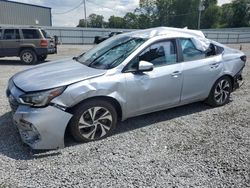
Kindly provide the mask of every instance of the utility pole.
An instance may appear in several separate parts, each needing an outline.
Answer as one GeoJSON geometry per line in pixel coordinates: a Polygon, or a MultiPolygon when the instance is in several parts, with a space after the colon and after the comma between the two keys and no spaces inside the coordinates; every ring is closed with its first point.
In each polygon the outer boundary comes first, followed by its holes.
{"type": "Polygon", "coordinates": [[[198,20],[198,31],[200,29],[201,19],[201,13],[205,8],[203,4],[203,0],[200,0],[199,6],[198,9],[199,13],[198,20]]]}
{"type": "Polygon", "coordinates": [[[85,19],[84,17],[85,21],[85,26],[87,29],[87,19],[86,6],[86,0],[83,0],[84,6],[84,13],[85,19]]]}

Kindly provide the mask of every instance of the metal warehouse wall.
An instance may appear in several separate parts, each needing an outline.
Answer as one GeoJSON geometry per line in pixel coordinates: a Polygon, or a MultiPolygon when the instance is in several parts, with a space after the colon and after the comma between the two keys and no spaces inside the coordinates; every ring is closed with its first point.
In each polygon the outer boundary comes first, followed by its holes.
{"type": "Polygon", "coordinates": [[[42,27],[51,34],[51,36],[57,35],[59,39],[59,43],[60,42],[63,44],[93,44],[94,42],[94,37],[97,36],[107,36],[110,32],[117,31],[122,31],[126,32],[127,31],[132,31],[128,29],[114,29],[94,28],[87,28],[67,27],[42,27]]]}
{"type": "MultiPolygon", "coordinates": [[[[90,44],[94,43],[94,37],[97,36],[107,36],[110,32],[115,31],[131,31],[133,30],[125,29],[111,29],[91,28],[87,28],[65,27],[44,27],[52,36],[56,35],[59,37],[59,41],[63,44],[90,44]]],[[[207,37],[207,38],[223,43],[227,44],[228,43],[250,43],[250,28],[240,28],[236,29],[226,28],[228,29],[224,29],[202,30],[207,37]]]]}
{"type": "MultiPolygon", "coordinates": [[[[129,31],[133,31],[130,29],[116,29],[92,28],[88,28],[66,27],[52,27],[45,26],[41,27],[48,31],[51,35],[52,36],[57,35],[61,44],[93,44],[94,42],[94,37],[97,36],[107,36],[110,32],[117,31],[122,31],[126,32],[129,31]]],[[[250,28],[227,28],[225,29],[216,29],[202,30],[207,37],[208,38],[224,44],[233,43],[250,43],[250,28]]]]}
{"type": "Polygon", "coordinates": [[[31,25],[46,26],[50,26],[52,25],[51,18],[51,9],[47,7],[43,7],[39,6],[26,4],[22,3],[12,2],[8,1],[0,0],[0,24],[22,25],[31,25]],[[36,20],[40,21],[37,25],[36,20]]]}

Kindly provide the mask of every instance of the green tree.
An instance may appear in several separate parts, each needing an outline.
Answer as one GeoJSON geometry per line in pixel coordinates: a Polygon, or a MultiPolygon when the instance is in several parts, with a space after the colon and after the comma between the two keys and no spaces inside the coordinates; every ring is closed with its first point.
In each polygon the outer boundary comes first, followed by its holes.
{"type": "Polygon", "coordinates": [[[173,1],[157,0],[155,3],[157,8],[156,17],[157,18],[153,21],[155,21],[157,25],[162,26],[170,26],[170,24],[172,17],[171,15],[174,15],[173,5],[173,1]]]}
{"type": "Polygon", "coordinates": [[[205,10],[202,15],[201,24],[201,28],[217,28],[219,25],[221,13],[221,8],[219,6],[215,5],[209,5],[205,10]]]}
{"type": "Polygon", "coordinates": [[[78,24],[77,27],[85,27],[86,26],[85,21],[85,19],[80,19],[78,24]]]}
{"type": "Polygon", "coordinates": [[[168,26],[177,27],[181,27],[196,28],[197,26],[198,14],[199,0],[173,0],[169,1],[163,0],[156,0],[156,13],[157,15],[155,21],[157,25],[168,26]]]}
{"type": "Polygon", "coordinates": [[[134,13],[128,12],[130,13],[128,13],[124,16],[124,20],[126,25],[126,28],[131,29],[137,29],[139,28],[138,19],[138,15],[137,15],[134,13]]]}
{"type": "MultiPolygon", "coordinates": [[[[105,23],[104,21],[104,17],[100,15],[94,14],[92,14],[88,16],[87,21],[87,26],[90,27],[96,28],[100,28],[104,27],[105,23]]],[[[86,20],[84,19],[80,19],[79,22],[80,23],[76,26],[79,27],[86,27],[86,20]]]]}
{"type": "Polygon", "coordinates": [[[217,5],[218,1],[217,3],[217,0],[203,0],[203,4],[206,10],[209,6],[213,5],[217,5]]]}
{"type": "Polygon", "coordinates": [[[90,14],[88,17],[88,25],[89,27],[98,28],[102,28],[103,26],[104,21],[104,17],[100,15],[94,14],[90,14]]]}
{"type": "Polygon", "coordinates": [[[232,3],[232,10],[233,14],[230,20],[229,26],[232,27],[242,27],[249,26],[250,12],[249,14],[250,9],[250,7],[249,9],[250,4],[249,0],[234,0],[232,3]]]}
{"type": "Polygon", "coordinates": [[[250,11],[249,7],[250,5],[250,1],[248,0],[234,0],[232,3],[228,4],[222,5],[221,12],[221,20],[220,18],[221,23],[221,27],[246,27],[250,25],[249,21],[250,19],[250,11]]]}
{"type": "Polygon", "coordinates": [[[172,8],[174,12],[174,14],[171,19],[170,25],[176,27],[187,27],[191,29],[193,29],[197,28],[198,16],[198,10],[200,2],[200,0],[188,0],[190,1],[184,0],[174,0],[172,8]]]}
{"type": "Polygon", "coordinates": [[[230,27],[231,24],[230,23],[233,16],[233,12],[232,5],[231,3],[227,4],[222,5],[221,10],[220,25],[220,27],[230,27]]]}
{"type": "Polygon", "coordinates": [[[108,26],[111,28],[126,28],[126,24],[124,18],[115,16],[111,16],[108,21],[108,26]]]}

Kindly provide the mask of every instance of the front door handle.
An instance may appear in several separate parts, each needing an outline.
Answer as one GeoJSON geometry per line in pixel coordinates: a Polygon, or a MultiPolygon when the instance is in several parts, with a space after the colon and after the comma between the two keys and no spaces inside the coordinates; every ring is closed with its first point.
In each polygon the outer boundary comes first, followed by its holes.
{"type": "Polygon", "coordinates": [[[175,71],[170,75],[173,77],[177,77],[182,74],[181,73],[180,71],[175,71]]]}
{"type": "Polygon", "coordinates": [[[210,65],[210,68],[214,69],[215,68],[219,67],[219,64],[221,63],[214,63],[210,65]]]}

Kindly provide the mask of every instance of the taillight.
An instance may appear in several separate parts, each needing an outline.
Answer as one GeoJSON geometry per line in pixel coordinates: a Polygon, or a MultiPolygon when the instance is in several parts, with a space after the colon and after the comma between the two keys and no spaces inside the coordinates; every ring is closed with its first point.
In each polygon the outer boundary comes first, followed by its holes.
{"type": "Polygon", "coordinates": [[[247,61],[247,57],[245,55],[240,57],[243,62],[246,62],[247,61]]]}
{"type": "Polygon", "coordinates": [[[40,46],[43,47],[48,47],[48,41],[46,40],[41,40],[40,42],[40,46]]]}

